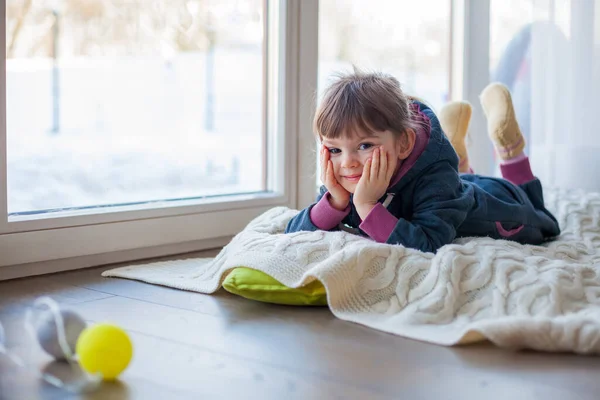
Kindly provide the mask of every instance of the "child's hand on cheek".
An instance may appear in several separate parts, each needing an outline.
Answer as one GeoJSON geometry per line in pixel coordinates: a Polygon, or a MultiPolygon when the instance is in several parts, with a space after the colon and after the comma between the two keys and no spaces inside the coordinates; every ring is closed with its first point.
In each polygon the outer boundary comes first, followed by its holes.
{"type": "Polygon", "coordinates": [[[324,145],[321,150],[321,180],[327,189],[330,195],[330,204],[335,208],[339,210],[343,210],[348,206],[350,199],[350,193],[344,188],[341,185],[334,176],[334,169],[332,161],[330,159],[330,152],[324,145]]]}
{"type": "Polygon", "coordinates": [[[361,219],[364,220],[379,200],[386,192],[393,174],[393,166],[389,159],[387,154],[384,149],[381,147],[374,150],[370,159],[365,163],[363,173],[357,185],[354,195],[354,204],[361,219]]]}

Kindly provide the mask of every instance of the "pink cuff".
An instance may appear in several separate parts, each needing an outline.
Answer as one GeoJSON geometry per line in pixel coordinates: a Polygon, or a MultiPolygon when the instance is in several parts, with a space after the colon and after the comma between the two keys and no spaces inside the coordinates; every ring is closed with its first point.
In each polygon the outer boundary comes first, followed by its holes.
{"type": "Polygon", "coordinates": [[[326,192],[324,196],[310,209],[310,218],[313,224],[318,228],[322,230],[330,230],[337,226],[350,212],[350,204],[345,209],[341,211],[333,207],[329,202],[330,196],[329,192],[326,192]]]}
{"type": "Polygon", "coordinates": [[[531,170],[531,169],[528,157],[524,157],[516,161],[508,163],[501,163],[500,167],[503,178],[511,182],[516,185],[520,185],[534,180],[535,178],[531,170]]]}
{"type": "Polygon", "coordinates": [[[365,219],[360,225],[360,229],[367,233],[371,238],[380,243],[386,243],[394,229],[398,221],[398,219],[391,214],[381,203],[377,203],[373,209],[369,213],[365,219]]]}

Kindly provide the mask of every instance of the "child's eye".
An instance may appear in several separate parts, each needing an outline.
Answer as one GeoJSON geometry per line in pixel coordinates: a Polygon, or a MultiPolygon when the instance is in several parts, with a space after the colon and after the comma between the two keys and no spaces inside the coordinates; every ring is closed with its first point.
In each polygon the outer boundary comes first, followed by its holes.
{"type": "Polygon", "coordinates": [[[372,145],[374,144],[368,143],[362,143],[361,145],[360,143],[359,150],[366,150],[374,146],[372,145]]]}
{"type": "Polygon", "coordinates": [[[337,154],[341,152],[341,150],[337,148],[330,148],[328,149],[331,155],[332,154],[337,154]]]}

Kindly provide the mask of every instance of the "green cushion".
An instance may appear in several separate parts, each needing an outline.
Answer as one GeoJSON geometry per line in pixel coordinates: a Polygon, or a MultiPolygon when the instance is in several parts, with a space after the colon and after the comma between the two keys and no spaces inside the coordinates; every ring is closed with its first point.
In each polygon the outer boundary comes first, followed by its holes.
{"type": "Polygon", "coordinates": [[[325,288],[320,281],[316,280],[300,288],[290,288],[284,285],[272,277],[260,271],[244,267],[238,267],[231,271],[223,283],[223,288],[229,292],[246,298],[263,302],[288,305],[299,305],[322,306],[327,305],[327,300],[325,288]]]}

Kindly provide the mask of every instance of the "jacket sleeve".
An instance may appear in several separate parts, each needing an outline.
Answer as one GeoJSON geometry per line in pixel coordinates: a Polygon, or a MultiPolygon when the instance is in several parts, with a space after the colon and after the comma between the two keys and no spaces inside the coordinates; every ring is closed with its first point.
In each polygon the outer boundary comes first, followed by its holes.
{"type": "Polygon", "coordinates": [[[359,226],[365,233],[374,240],[380,243],[386,243],[399,220],[385,208],[382,203],[378,202],[359,226]]]}
{"type": "Polygon", "coordinates": [[[415,188],[413,202],[414,206],[411,221],[400,218],[386,242],[390,244],[399,244],[409,248],[413,248],[426,252],[435,252],[441,247],[452,242],[455,238],[457,229],[465,219],[474,201],[471,187],[465,187],[456,170],[448,162],[444,161],[434,164],[420,179],[415,188]]]}
{"type": "Polygon", "coordinates": [[[336,210],[329,202],[329,194],[324,186],[322,186],[316,202],[303,210],[293,218],[291,219],[286,227],[285,233],[290,233],[300,231],[307,231],[326,230],[324,231],[336,230],[339,224],[350,212],[350,205],[344,210],[336,210]]]}

